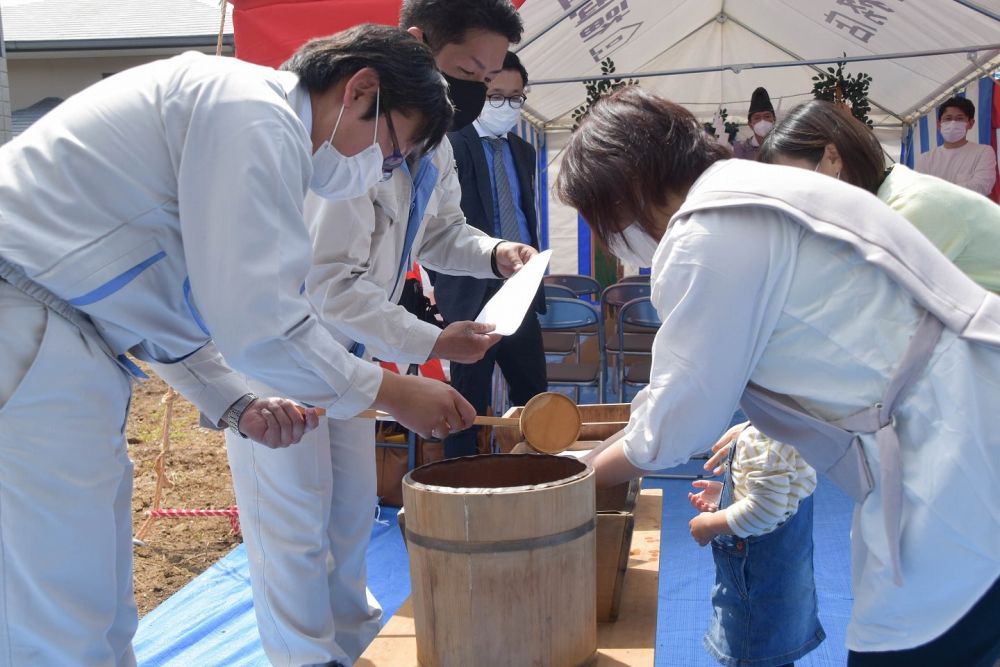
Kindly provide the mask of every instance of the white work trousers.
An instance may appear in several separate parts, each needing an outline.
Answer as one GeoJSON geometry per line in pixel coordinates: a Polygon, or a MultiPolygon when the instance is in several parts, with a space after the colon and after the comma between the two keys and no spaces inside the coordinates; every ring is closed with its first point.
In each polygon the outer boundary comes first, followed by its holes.
{"type": "MultiPolygon", "coordinates": [[[[283,449],[270,449],[226,430],[226,442],[249,565],[255,613],[262,644],[270,661],[277,667],[298,667],[331,663],[353,664],[379,631],[382,610],[366,587],[366,552],[372,530],[376,500],[374,429],[372,420],[321,420],[319,426],[296,444],[283,449]]],[[[274,395],[273,391],[261,386],[252,387],[259,395],[274,395]]]]}
{"type": "Polygon", "coordinates": [[[130,643],[138,622],[132,587],[131,503],[132,465],[127,455],[124,431],[131,385],[117,364],[72,324],[0,279],[0,665],[21,667],[128,666],[136,664],[130,643]]]}

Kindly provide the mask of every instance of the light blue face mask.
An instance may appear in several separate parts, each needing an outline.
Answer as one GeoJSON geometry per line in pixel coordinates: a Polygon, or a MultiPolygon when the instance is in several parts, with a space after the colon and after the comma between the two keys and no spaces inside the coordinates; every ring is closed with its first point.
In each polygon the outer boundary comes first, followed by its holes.
{"type": "Polygon", "coordinates": [[[627,227],[616,237],[609,242],[609,250],[620,259],[625,262],[641,268],[651,267],[659,242],[651,237],[636,223],[632,223],[627,227]]]}
{"type": "Polygon", "coordinates": [[[312,156],[313,172],[309,187],[317,194],[330,200],[346,200],[361,196],[382,180],[383,153],[377,141],[380,96],[377,91],[375,110],[375,132],[372,145],[354,156],[345,156],[333,146],[332,141],[339,127],[344,109],[342,105],[332,134],[312,156]]]}

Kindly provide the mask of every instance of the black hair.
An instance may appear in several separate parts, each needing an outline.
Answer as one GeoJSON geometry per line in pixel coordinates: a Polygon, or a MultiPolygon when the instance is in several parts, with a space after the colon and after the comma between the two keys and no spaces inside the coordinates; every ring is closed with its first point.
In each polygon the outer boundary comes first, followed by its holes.
{"type": "Polygon", "coordinates": [[[464,43],[468,31],[477,29],[502,35],[511,43],[519,42],[523,32],[523,21],[510,0],[403,0],[400,16],[400,27],[405,30],[411,27],[422,29],[427,42],[436,53],[448,43],[464,43]]]}
{"type": "MultiPolygon", "coordinates": [[[[448,97],[447,84],[437,68],[433,55],[429,48],[401,29],[368,23],[358,25],[330,36],[311,40],[297,50],[280,68],[296,73],[300,81],[310,93],[323,93],[367,66],[374,69],[379,76],[380,112],[397,111],[407,115],[419,114],[424,120],[413,140],[415,145],[422,142],[428,148],[438,144],[449,128],[454,111],[448,97]]],[[[375,113],[373,104],[363,117],[370,120],[375,113]]]]}
{"type": "Polygon", "coordinates": [[[527,71],[518,56],[513,51],[508,51],[504,59],[502,66],[502,70],[508,70],[517,71],[522,78],[522,85],[527,86],[529,81],[527,71]]]}
{"type": "Polygon", "coordinates": [[[879,141],[869,127],[858,120],[848,111],[830,101],[813,100],[796,106],[774,126],[761,145],[757,160],[764,162],[773,162],[780,156],[803,159],[818,164],[823,157],[828,143],[835,146],[843,164],[840,179],[873,193],[877,192],[884,176],[885,166],[884,152],[879,141]]]}
{"type": "Polygon", "coordinates": [[[948,107],[956,108],[963,112],[970,120],[975,119],[975,106],[973,102],[965,97],[954,96],[944,101],[938,108],[937,117],[939,121],[948,107]]]}

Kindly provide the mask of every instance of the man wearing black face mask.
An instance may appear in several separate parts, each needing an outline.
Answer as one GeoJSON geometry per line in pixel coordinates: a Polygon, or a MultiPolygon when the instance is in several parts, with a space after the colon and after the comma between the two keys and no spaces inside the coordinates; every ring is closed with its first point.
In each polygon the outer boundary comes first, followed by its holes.
{"type": "Polygon", "coordinates": [[[406,0],[401,11],[400,27],[427,44],[433,50],[438,66],[451,88],[450,97],[456,108],[451,131],[458,131],[471,124],[479,115],[485,102],[488,80],[502,71],[502,64],[508,45],[519,41],[522,29],[521,22],[509,0],[406,0]]]}
{"type": "MultiPolygon", "coordinates": [[[[498,339],[470,321],[455,322],[443,330],[415,318],[397,304],[409,268],[416,261],[436,272],[485,278],[509,277],[537,252],[531,246],[488,236],[465,223],[451,145],[445,141],[435,147],[412,147],[411,157],[385,181],[361,198],[335,202],[312,196],[306,199],[305,213],[313,232],[314,264],[324,266],[325,279],[311,291],[327,322],[378,359],[405,364],[422,363],[433,357],[466,363],[479,360],[498,339]]],[[[450,95],[462,126],[477,118],[485,101],[486,81],[500,72],[509,43],[521,40],[522,22],[510,0],[404,0],[399,22],[413,37],[430,45],[438,66],[450,84],[450,95]]]]}

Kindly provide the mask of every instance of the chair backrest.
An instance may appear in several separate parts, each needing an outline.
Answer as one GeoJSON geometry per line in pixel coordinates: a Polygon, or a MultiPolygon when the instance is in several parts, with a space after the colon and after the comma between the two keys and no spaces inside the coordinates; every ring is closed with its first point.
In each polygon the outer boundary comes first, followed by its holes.
{"type": "Polygon", "coordinates": [[[599,324],[599,314],[592,305],[575,298],[549,297],[546,300],[546,313],[537,315],[542,331],[579,330],[599,324]]]}
{"type": "Polygon", "coordinates": [[[627,326],[639,327],[654,330],[659,329],[661,321],[648,296],[631,300],[623,305],[619,310],[618,315],[619,331],[622,336],[627,326]]]}
{"type": "Polygon", "coordinates": [[[650,274],[640,274],[636,275],[625,276],[618,282],[623,283],[650,283],[650,274]]]}
{"type": "MultiPolygon", "coordinates": [[[[619,355],[619,359],[624,361],[624,354],[652,356],[652,338],[648,336],[636,337],[640,340],[649,340],[647,349],[645,342],[641,350],[634,345],[629,348],[629,352],[625,353],[625,339],[626,333],[631,327],[634,336],[635,330],[644,330],[649,333],[653,333],[660,328],[661,321],[648,296],[644,296],[627,302],[619,308],[617,322],[617,331],[619,355]]],[[[625,393],[624,388],[627,381],[627,375],[624,362],[618,366],[618,402],[625,402],[625,393]]]]}
{"type": "Polygon", "coordinates": [[[576,274],[552,274],[544,277],[543,282],[548,285],[558,285],[572,290],[577,296],[598,295],[600,292],[600,285],[595,279],[587,276],[576,274]]]}
{"type": "Polygon", "coordinates": [[[567,287],[555,283],[551,284],[544,284],[543,286],[545,299],[552,297],[576,299],[577,295],[574,291],[567,287]]]}
{"type": "Polygon", "coordinates": [[[631,283],[617,283],[606,288],[601,295],[601,301],[602,307],[619,308],[629,301],[643,297],[648,297],[651,293],[651,286],[647,283],[629,282],[631,283]]]}

